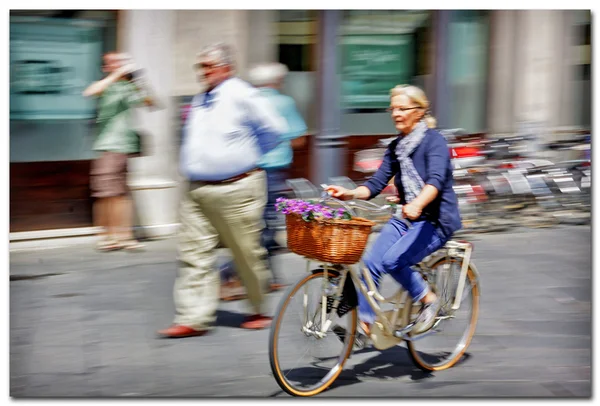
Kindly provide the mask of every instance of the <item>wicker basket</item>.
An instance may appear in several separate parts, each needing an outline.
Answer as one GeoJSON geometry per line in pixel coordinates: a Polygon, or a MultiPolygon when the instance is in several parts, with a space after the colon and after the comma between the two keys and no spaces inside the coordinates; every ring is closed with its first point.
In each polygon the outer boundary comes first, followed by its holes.
{"type": "Polygon", "coordinates": [[[336,264],[353,264],[359,261],[366,246],[369,234],[375,223],[369,220],[357,217],[350,220],[334,220],[316,219],[308,222],[304,221],[300,215],[293,213],[286,215],[287,239],[288,248],[295,253],[318,261],[336,264]]]}

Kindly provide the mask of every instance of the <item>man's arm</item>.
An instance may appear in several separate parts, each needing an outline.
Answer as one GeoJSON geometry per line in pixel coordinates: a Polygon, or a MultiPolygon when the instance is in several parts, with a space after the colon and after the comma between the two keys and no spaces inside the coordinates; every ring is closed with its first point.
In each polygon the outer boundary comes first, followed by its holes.
{"type": "Polygon", "coordinates": [[[110,73],[108,76],[101,80],[94,82],[86,88],[83,92],[83,97],[97,96],[101,94],[112,84],[119,80],[124,73],[127,73],[121,68],[110,73]]]}
{"type": "Polygon", "coordinates": [[[301,136],[305,135],[307,129],[307,125],[298,111],[295,102],[292,98],[288,96],[284,96],[282,110],[282,114],[286,120],[288,127],[288,131],[284,134],[283,139],[286,140],[293,140],[301,136]]]}
{"type": "Polygon", "coordinates": [[[296,138],[291,141],[291,145],[292,149],[297,150],[302,148],[306,145],[307,141],[306,136],[303,136],[296,138]]]}
{"type": "Polygon", "coordinates": [[[144,77],[133,79],[132,83],[136,89],[143,97],[141,102],[145,105],[149,107],[162,108],[161,104],[158,99],[155,95],[152,88],[144,77]]]}
{"type": "Polygon", "coordinates": [[[149,106],[159,107],[156,99],[151,92],[150,87],[144,83],[136,80],[130,82],[130,91],[127,97],[127,103],[132,107],[137,107],[142,105],[149,106]]]}
{"type": "Polygon", "coordinates": [[[306,137],[307,125],[297,109],[295,101],[290,96],[283,96],[285,101],[283,112],[289,128],[288,132],[284,134],[282,139],[286,140],[290,140],[292,149],[296,150],[302,148],[306,145],[306,137]]]}
{"type": "Polygon", "coordinates": [[[255,89],[250,89],[244,101],[249,109],[249,123],[257,139],[262,152],[264,154],[272,150],[280,144],[281,140],[281,136],[287,132],[289,128],[285,120],[278,112],[270,101],[264,97],[255,89]]]}

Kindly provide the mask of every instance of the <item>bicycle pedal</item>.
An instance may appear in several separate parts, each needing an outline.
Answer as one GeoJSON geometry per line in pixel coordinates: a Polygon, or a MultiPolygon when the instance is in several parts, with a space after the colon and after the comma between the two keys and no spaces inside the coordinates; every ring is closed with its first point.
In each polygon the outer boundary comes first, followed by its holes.
{"type": "Polygon", "coordinates": [[[414,328],[415,324],[413,321],[403,328],[395,331],[394,334],[397,337],[399,337],[408,333],[414,328]]]}
{"type": "Polygon", "coordinates": [[[409,336],[408,333],[399,333],[399,330],[394,333],[395,337],[401,338],[406,341],[416,341],[431,335],[441,332],[441,330],[436,330],[433,328],[431,328],[423,332],[421,332],[412,336],[409,336]]]}
{"type": "Polygon", "coordinates": [[[369,338],[365,335],[361,333],[357,333],[355,339],[354,348],[359,349],[364,349],[369,343],[369,338]]]}
{"type": "MultiPolygon", "coordinates": [[[[359,350],[365,348],[368,343],[368,337],[362,333],[356,332],[355,338],[353,347],[359,350]]],[[[337,325],[332,328],[332,331],[343,344],[347,333],[346,329],[338,325],[337,325]]]]}

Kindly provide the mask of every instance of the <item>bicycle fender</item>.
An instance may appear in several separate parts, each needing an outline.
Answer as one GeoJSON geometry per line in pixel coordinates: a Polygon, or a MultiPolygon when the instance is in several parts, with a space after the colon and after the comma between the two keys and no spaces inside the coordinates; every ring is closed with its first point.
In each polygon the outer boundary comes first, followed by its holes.
{"type": "MultiPolygon", "coordinates": [[[[448,258],[445,253],[435,253],[424,259],[423,263],[427,268],[431,269],[435,264],[441,260],[448,258]]],[[[471,269],[475,278],[475,281],[481,291],[480,275],[473,261],[471,261],[469,266],[471,269]]]]}

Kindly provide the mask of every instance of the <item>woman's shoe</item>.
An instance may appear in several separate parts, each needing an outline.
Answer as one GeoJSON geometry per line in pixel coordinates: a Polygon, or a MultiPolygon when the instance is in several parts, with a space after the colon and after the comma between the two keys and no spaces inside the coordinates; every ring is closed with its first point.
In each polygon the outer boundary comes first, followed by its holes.
{"type": "Polygon", "coordinates": [[[131,239],[133,240],[127,240],[119,242],[119,246],[123,249],[130,252],[139,251],[143,250],[145,247],[145,245],[136,240],[131,239]]]}
{"type": "MultiPolygon", "coordinates": [[[[354,349],[363,349],[367,345],[369,341],[369,337],[362,333],[357,331],[355,335],[354,349]]],[[[347,331],[343,326],[335,325],[332,329],[332,331],[343,344],[347,331]]]]}
{"type": "Polygon", "coordinates": [[[122,248],[118,241],[113,239],[106,239],[99,241],[96,246],[96,250],[103,252],[108,252],[118,250],[122,248]]]}
{"type": "Polygon", "coordinates": [[[441,302],[439,298],[436,298],[434,301],[427,304],[423,304],[421,309],[415,321],[415,324],[412,329],[412,333],[422,333],[430,329],[434,324],[441,307],[441,302]]]}

